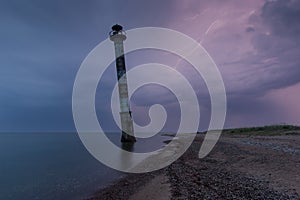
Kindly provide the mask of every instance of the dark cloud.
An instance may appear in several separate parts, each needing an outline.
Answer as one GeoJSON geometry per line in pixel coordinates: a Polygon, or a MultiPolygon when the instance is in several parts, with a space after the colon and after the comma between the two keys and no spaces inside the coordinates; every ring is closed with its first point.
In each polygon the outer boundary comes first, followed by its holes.
{"type": "Polygon", "coordinates": [[[294,42],[299,42],[300,40],[299,36],[300,32],[300,6],[299,1],[287,0],[279,0],[275,1],[272,1],[266,2],[262,9],[262,13],[261,15],[263,19],[264,22],[271,28],[272,34],[290,39],[297,40],[294,42]]]}
{"type": "Polygon", "coordinates": [[[245,31],[249,33],[251,32],[255,32],[255,29],[252,27],[247,27],[245,31]]]}
{"type": "MultiPolygon", "coordinates": [[[[300,39],[300,4],[293,3],[296,1],[283,0],[269,1],[264,4],[261,11],[260,20],[257,19],[254,24],[260,21],[266,27],[255,32],[251,42],[256,51],[256,55],[249,56],[246,60],[243,60],[238,64],[246,66],[250,69],[243,74],[240,74],[244,82],[248,82],[251,86],[248,90],[245,87],[245,91],[241,91],[241,94],[249,93],[258,96],[264,95],[271,90],[283,88],[296,84],[300,81],[300,61],[298,58],[300,54],[300,49],[299,45],[300,39]]],[[[253,22],[253,16],[251,16],[251,22],[253,22]]]]}

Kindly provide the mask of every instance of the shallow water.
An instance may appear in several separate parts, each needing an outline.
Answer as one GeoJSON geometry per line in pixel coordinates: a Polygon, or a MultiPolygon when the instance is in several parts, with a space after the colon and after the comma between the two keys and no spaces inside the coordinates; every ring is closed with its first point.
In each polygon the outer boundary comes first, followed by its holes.
{"type": "MultiPolygon", "coordinates": [[[[22,199],[26,200],[43,199],[43,200],[54,199],[81,199],[90,195],[98,189],[110,183],[124,174],[105,166],[91,156],[82,144],[76,133],[0,133],[0,199],[13,200],[22,199]]],[[[160,148],[166,138],[158,135],[149,139],[139,139],[134,148],[138,152],[146,152],[160,148]]],[[[110,133],[109,137],[115,144],[120,145],[120,133],[110,133]]]]}

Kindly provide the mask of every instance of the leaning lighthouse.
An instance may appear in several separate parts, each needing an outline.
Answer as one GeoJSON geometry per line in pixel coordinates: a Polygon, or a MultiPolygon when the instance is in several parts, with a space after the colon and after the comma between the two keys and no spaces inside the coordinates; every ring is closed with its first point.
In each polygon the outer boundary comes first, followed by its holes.
{"type": "Polygon", "coordinates": [[[129,103],[128,94],[128,88],[126,74],[125,60],[124,51],[123,41],[126,40],[126,36],[122,26],[121,26],[117,24],[113,26],[112,25],[112,30],[109,35],[110,35],[110,40],[114,42],[116,62],[118,85],[120,105],[120,114],[122,133],[121,142],[126,143],[134,143],[136,140],[134,136],[133,122],[129,103]]]}

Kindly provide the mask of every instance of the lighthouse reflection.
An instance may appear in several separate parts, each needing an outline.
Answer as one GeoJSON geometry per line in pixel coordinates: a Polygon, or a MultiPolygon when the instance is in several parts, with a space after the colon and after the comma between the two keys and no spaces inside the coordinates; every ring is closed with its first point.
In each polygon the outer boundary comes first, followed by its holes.
{"type": "Polygon", "coordinates": [[[121,149],[125,151],[120,151],[120,164],[121,168],[126,170],[127,171],[137,164],[139,162],[134,160],[134,156],[127,152],[134,152],[134,143],[130,143],[126,142],[125,143],[121,143],[121,149]]]}

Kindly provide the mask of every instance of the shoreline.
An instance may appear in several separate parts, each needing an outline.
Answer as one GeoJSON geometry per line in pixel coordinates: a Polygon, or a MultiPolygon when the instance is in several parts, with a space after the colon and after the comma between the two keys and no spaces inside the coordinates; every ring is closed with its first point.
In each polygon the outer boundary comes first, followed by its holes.
{"type": "Polygon", "coordinates": [[[300,176],[297,172],[299,168],[300,158],[299,152],[300,136],[279,136],[275,137],[269,136],[253,136],[249,137],[234,135],[222,135],[220,140],[210,154],[203,159],[198,159],[197,155],[203,139],[203,135],[198,134],[192,145],[182,157],[164,169],[144,174],[129,174],[110,185],[97,191],[87,200],[106,199],[128,199],[135,200],[140,198],[149,199],[211,199],[219,198],[226,199],[238,198],[257,199],[300,199],[300,176]],[[158,192],[159,188],[163,188],[162,190],[158,192]]]}

